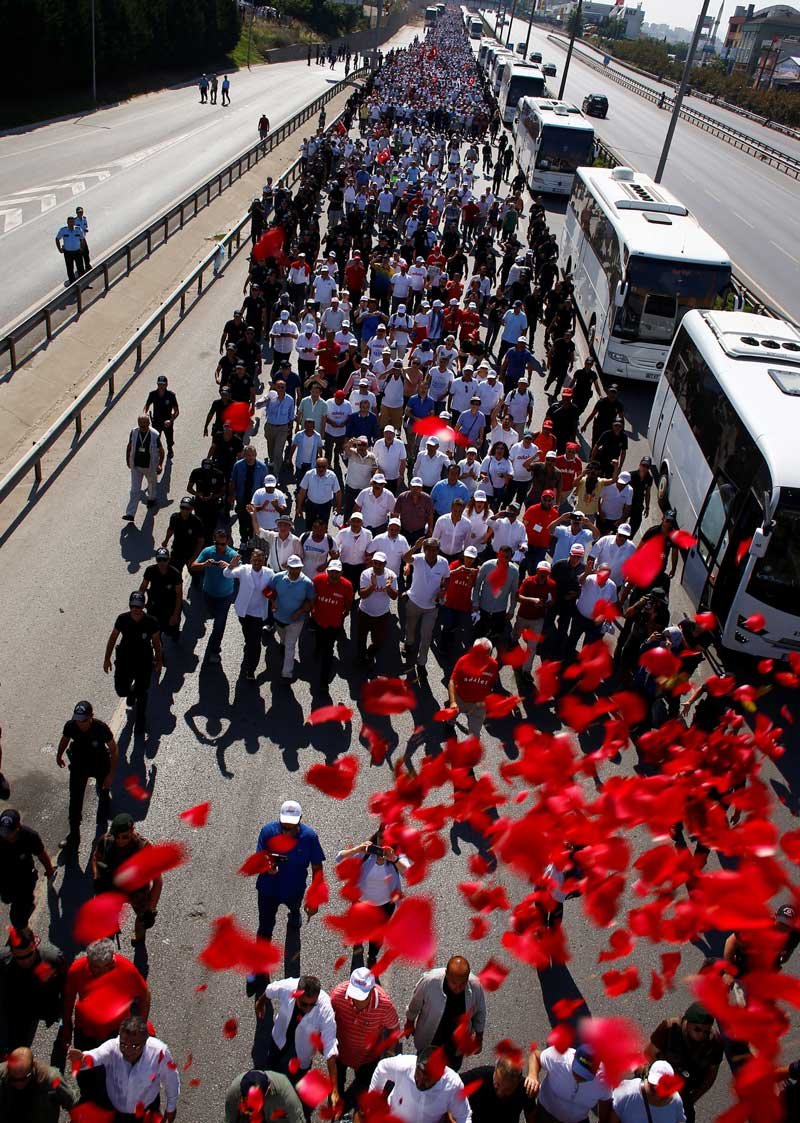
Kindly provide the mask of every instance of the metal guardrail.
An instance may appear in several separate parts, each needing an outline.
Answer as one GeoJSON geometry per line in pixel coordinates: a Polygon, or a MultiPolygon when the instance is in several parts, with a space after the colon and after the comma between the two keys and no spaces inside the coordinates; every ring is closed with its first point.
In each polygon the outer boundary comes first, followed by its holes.
{"type": "MultiPolygon", "coordinates": [[[[734,274],[733,279],[734,287],[741,298],[747,309],[757,314],[785,320],[785,316],[773,308],[758,295],[739,277],[734,274]]],[[[622,156],[604,142],[596,138],[595,143],[596,154],[601,157],[608,166],[613,167],[624,165],[628,163],[622,156]]]]}
{"type": "MultiPolygon", "coordinates": [[[[74,428],[72,448],[83,432],[83,416],[87,408],[100,392],[107,388],[107,397],[101,411],[101,417],[115,399],[118,376],[128,364],[127,382],[137,377],[156,354],[166,337],[187,314],[209,286],[209,271],[212,280],[223,271],[248,240],[241,232],[250,224],[250,214],[245,214],[205,257],[105,366],[69,407],[0,482],[0,504],[32,473],[34,477],[34,490],[43,482],[43,458],[70,429],[74,428]],[[226,259],[221,267],[216,263],[220,244],[225,247],[226,259]],[[177,313],[174,322],[169,324],[172,313],[177,313]]],[[[278,180],[278,185],[291,187],[302,175],[299,157],[278,180]]],[[[337,124],[343,115],[343,110],[328,124],[328,129],[337,124]]]]}
{"type": "Polygon", "coordinates": [[[370,71],[366,65],[351,73],[348,78],[335,84],[269,134],[265,140],[256,142],[179,202],[173,205],[58,294],[5,331],[0,339],[0,378],[13,373],[36,351],[66,325],[76,320],[114,285],[150,256],[156,248],[164,244],[202,210],[249,171],[327,103],[352,84],[353,79],[366,76],[370,71]]]}
{"type": "MultiPolygon", "coordinates": [[[[783,152],[735,130],[708,115],[686,107],[681,107],[679,117],[746,153],[769,164],[777,170],[796,179],[800,178],[800,161],[783,152]]],[[[624,87],[667,110],[672,108],[674,101],[631,77],[603,64],[576,47],[573,52],[585,64],[624,87]]],[[[563,49],[567,49],[559,38],[548,34],[548,39],[563,49]]]]}

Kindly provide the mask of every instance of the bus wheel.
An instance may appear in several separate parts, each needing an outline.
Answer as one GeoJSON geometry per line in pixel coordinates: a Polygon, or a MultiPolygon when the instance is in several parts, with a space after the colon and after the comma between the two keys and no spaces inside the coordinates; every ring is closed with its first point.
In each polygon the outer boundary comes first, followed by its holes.
{"type": "Polygon", "coordinates": [[[666,512],[670,507],[669,496],[669,472],[665,463],[660,470],[657,488],[657,498],[659,506],[662,512],[666,512]]]}

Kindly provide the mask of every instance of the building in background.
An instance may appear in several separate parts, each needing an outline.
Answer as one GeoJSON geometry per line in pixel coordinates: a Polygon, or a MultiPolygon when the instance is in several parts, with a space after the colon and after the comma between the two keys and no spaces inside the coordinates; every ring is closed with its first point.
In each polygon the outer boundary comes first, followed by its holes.
{"type": "MultiPolygon", "coordinates": [[[[645,13],[640,2],[636,6],[624,3],[603,3],[596,0],[585,0],[582,10],[584,26],[601,24],[605,19],[620,19],[624,25],[624,38],[629,39],[638,39],[641,34],[645,13]]],[[[566,3],[562,2],[548,5],[548,13],[556,15],[564,24],[568,19],[570,14],[576,5],[572,3],[566,3]]]]}
{"type": "Polygon", "coordinates": [[[752,4],[747,7],[746,17],[742,23],[736,57],[732,67],[736,71],[743,71],[753,76],[757,85],[761,79],[786,51],[776,56],[775,52],[782,40],[800,38],[800,10],[786,5],[775,5],[758,10],[752,4]]]}

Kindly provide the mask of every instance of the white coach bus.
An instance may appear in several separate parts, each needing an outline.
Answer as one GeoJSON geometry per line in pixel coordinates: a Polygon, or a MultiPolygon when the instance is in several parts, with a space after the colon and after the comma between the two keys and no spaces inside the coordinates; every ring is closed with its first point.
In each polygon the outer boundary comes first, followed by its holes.
{"type": "Polygon", "coordinates": [[[800,331],[789,322],[745,313],[694,310],[684,315],[658,386],[648,426],[653,462],[659,473],[659,502],[676,510],[679,524],[698,539],[685,558],[681,580],[695,605],[712,610],[720,622],[723,647],[758,657],[776,657],[800,650],[800,458],[797,454],[797,434],[800,429],[800,331]]]}
{"type": "Polygon", "coordinates": [[[545,78],[540,68],[532,64],[517,61],[506,62],[502,72],[498,96],[499,109],[503,123],[510,124],[514,121],[520,100],[525,97],[542,97],[546,92],[545,78]]]}
{"type": "Polygon", "coordinates": [[[657,382],[681,319],[691,308],[714,308],[723,304],[731,288],[732,265],[726,251],[704,230],[685,206],[672,194],[646,176],[627,167],[607,168],[579,167],[566,213],[559,262],[564,271],[573,275],[576,306],[601,370],[610,376],[657,382]]]}
{"type": "Polygon", "coordinates": [[[519,103],[513,129],[516,160],[532,192],[569,195],[572,189],[577,168],[592,164],[594,152],[594,128],[578,107],[565,101],[525,97],[519,103]]]}

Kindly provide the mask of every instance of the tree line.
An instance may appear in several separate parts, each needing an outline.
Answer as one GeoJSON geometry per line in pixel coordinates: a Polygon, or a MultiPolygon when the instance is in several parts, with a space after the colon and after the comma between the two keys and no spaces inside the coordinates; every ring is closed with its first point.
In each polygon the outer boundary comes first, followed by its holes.
{"type": "MultiPolygon", "coordinates": [[[[207,64],[220,59],[238,43],[240,18],[236,0],[94,0],[97,80],[98,86],[155,70],[207,64]]],[[[35,96],[85,89],[91,85],[92,35],[91,0],[0,0],[3,24],[14,37],[14,49],[8,51],[4,66],[6,90],[16,95],[35,96]]]]}

